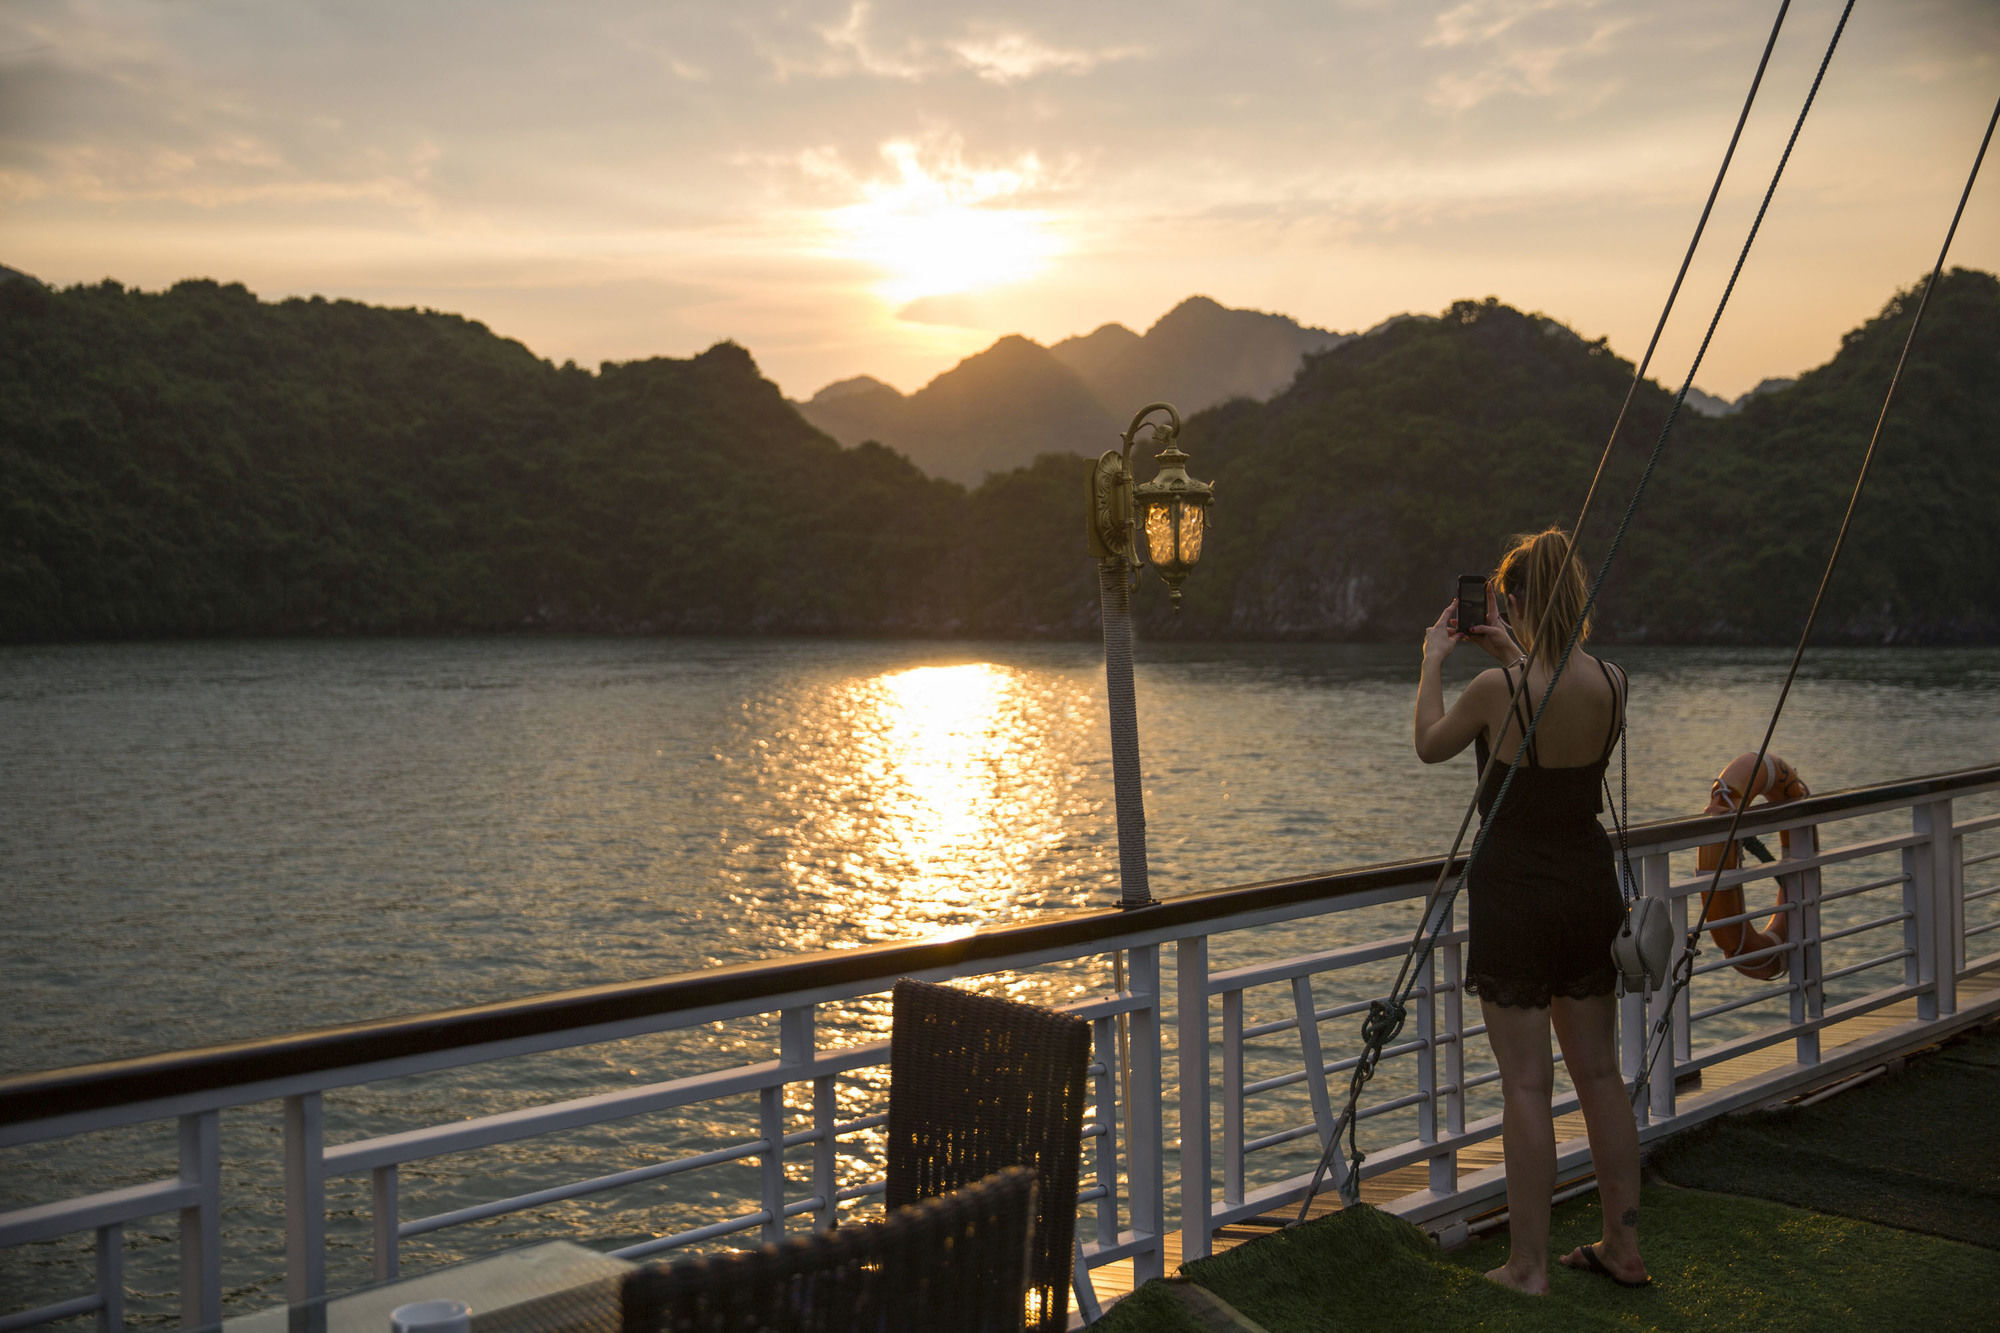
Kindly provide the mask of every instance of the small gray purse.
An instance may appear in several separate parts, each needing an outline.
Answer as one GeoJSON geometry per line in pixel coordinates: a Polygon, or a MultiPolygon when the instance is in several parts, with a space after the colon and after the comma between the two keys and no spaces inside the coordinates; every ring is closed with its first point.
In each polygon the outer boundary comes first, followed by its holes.
{"type": "Polygon", "coordinates": [[[1673,932],[1665,902],[1654,898],[1637,897],[1628,901],[1625,919],[1611,943],[1612,958],[1619,973],[1621,994],[1639,993],[1648,996],[1665,983],[1672,950],[1673,932]]]}

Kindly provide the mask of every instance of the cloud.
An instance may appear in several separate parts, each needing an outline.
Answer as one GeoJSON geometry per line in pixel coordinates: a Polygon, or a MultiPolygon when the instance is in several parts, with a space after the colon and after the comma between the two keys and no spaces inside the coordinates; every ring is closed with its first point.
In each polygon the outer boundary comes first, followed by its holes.
{"type": "Polygon", "coordinates": [[[1437,74],[1427,95],[1431,105],[1450,112],[1464,112],[1502,93],[1541,99],[1561,95],[1576,101],[1599,101],[1616,82],[1600,78],[1592,88],[1580,89],[1558,77],[1563,70],[1608,52],[1617,36],[1638,22],[1630,13],[1594,18],[1583,17],[1603,8],[1601,0],[1470,0],[1436,17],[1423,41],[1424,47],[1468,51],[1475,61],[1470,68],[1437,74]]]}
{"type": "Polygon", "coordinates": [[[1436,17],[1425,42],[1427,46],[1457,46],[1491,42],[1535,16],[1567,8],[1594,9],[1596,0],[1469,0],[1436,17]]]}
{"type": "Polygon", "coordinates": [[[917,298],[895,311],[895,318],[901,322],[957,328],[986,329],[993,327],[992,303],[972,294],[957,293],[917,298]]]}
{"type": "Polygon", "coordinates": [[[1145,47],[1123,46],[1094,51],[1048,46],[1026,34],[1017,32],[995,32],[947,43],[947,48],[983,80],[999,84],[1017,83],[1051,72],[1082,76],[1107,63],[1145,57],[1145,47]]]}
{"type": "MultiPolygon", "coordinates": [[[[1683,245],[1688,199],[1699,201],[1771,16],[1734,0],[1443,0],[1251,0],[1250,4],[1083,5],[1067,0],[600,0],[569,7],[510,0],[269,0],[227,5],[130,0],[18,0],[0,6],[0,196],[11,262],[55,281],[239,277],[265,289],[394,296],[406,288],[442,305],[465,260],[481,264],[480,290],[521,289],[493,325],[559,357],[680,353],[734,336],[780,377],[819,382],[856,371],[919,384],[985,329],[1025,329],[1048,341],[1111,319],[1144,321],[1194,289],[1340,328],[1489,291],[1615,332],[1603,294],[1565,304],[1561,284],[1611,253],[1642,264],[1683,245]],[[647,319],[648,284],[693,278],[724,294],[647,319]],[[618,309],[616,336],[590,332],[607,302],[618,309]]],[[[1983,124],[2000,55],[1991,0],[1930,0],[1907,6],[1859,6],[1776,220],[1848,238],[1854,209],[1884,216],[1942,178],[1962,179],[1961,122],[1983,124]]],[[[1898,258],[1889,277],[1856,261],[1852,313],[1867,315],[1915,263],[1898,258]]],[[[1995,267],[1994,233],[1968,220],[1957,245],[1966,263],[1995,267]]],[[[1780,52],[1772,77],[1809,78],[1818,43],[1801,39],[1780,52]]],[[[1801,0],[1788,29],[1830,24],[1840,0],[1801,0]]],[[[1811,362],[1777,357],[1746,379],[1811,362]]]]}
{"type": "Polygon", "coordinates": [[[837,148],[822,146],[801,150],[784,160],[814,191],[819,201],[839,205],[865,204],[891,210],[1006,204],[1019,201],[1053,184],[1058,177],[1033,150],[1006,157],[974,158],[967,149],[963,134],[947,125],[933,124],[918,134],[897,136],[874,145],[874,156],[888,170],[858,171],[837,148]]]}
{"type": "MultiPolygon", "coordinates": [[[[433,206],[424,181],[436,148],[420,143],[357,142],[344,134],[341,118],[277,109],[224,80],[205,78],[173,46],[137,26],[103,30],[45,20],[0,33],[0,45],[34,37],[33,46],[7,51],[1,104],[6,130],[0,132],[0,199],[60,198],[103,205],[160,204],[206,209],[288,202],[312,207],[337,202],[372,202],[417,217],[433,206]]],[[[76,20],[52,5],[47,12],[76,20]]]]}
{"type": "Polygon", "coordinates": [[[868,33],[870,6],[865,0],[855,0],[842,22],[815,29],[834,54],[834,58],[821,66],[821,73],[844,74],[854,69],[879,77],[913,80],[922,78],[932,67],[925,57],[925,44],[915,39],[906,39],[899,50],[884,49],[868,33]]]}
{"type": "Polygon", "coordinates": [[[854,0],[837,20],[810,26],[819,43],[796,55],[782,32],[762,35],[774,73],[783,82],[797,77],[840,79],[861,76],[895,82],[920,83],[968,73],[987,83],[1004,86],[1027,82],[1051,74],[1083,76],[1105,64],[1146,57],[1149,48],[1125,42],[1096,48],[1051,43],[1023,27],[1019,20],[946,19],[954,31],[924,32],[920,26],[939,17],[927,11],[901,22],[880,20],[869,0],[854,0]]]}

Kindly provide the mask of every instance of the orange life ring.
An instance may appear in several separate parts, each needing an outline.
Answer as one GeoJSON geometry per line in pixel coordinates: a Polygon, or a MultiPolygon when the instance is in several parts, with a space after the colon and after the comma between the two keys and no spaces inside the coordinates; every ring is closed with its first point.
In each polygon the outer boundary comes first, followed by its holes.
{"type": "MultiPolygon", "coordinates": [[[[1760,766],[1754,753],[1744,753],[1724,767],[1712,784],[1706,814],[1731,813],[1739,803],[1762,797],[1768,805],[1782,804],[1811,795],[1808,787],[1790,763],[1769,754],[1760,766]]],[[[1744,921],[1710,928],[1711,938],[1727,957],[1778,947],[1788,941],[1791,913],[1780,909],[1759,925],[1744,921]]],[[[1707,915],[1726,919],[1745,912],[1743,888],[1739,885],[1701,894],[1707,915]]],[[[1736,965],[1740,974],[1767,981],[1787,974],[1790,954],[1782,952],[1736,965]]],[[[1729,847],[1725,858],[1722,843],[1700,846],[1696,862],[1700,872],[1711,873],[1720,863],[1724,869],[1735,869],[1740,863],[1740,844],[1729,847]]],[[[1794,899],[1797,874],[1778,874],[1780,905],[1794,899]]],[[[1809,826],[1800,830],[1806,856],[1817,852],[1816,830],[1809,826]]],[[[1786,829],[1779,834],[1785,857],[1791,856],[1794,832],[1786,829]]]]}

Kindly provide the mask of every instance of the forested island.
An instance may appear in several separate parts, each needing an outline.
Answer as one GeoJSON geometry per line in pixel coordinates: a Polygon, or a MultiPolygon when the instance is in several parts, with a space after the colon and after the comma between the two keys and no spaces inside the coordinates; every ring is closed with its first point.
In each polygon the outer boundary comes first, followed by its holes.
{"type": "MultiPolygon", "coordinates": [[[[264,303],[242,287],[197,279],[151,294],[108,283],[56,291],[17,275],[0,282],[0,639],[15,642],[125,637],[536,632],[1088,637],[1096,633],[1096,578],[1082,538],[1085,459],[1025,441],[976,487],[934,478],[882,444],[844,447],[815,427],[729,342],[687,359],[557,366],[463,317],[315,298],[264,303]]],[[[1295,380],[1264,402],[1241,397],[1191,415],[1183,439],[1197,474],[1216,481],[1215,531],[1177,618],[1149,573],[1134,607],[1150,636],[1411,641],[1449,596],[1454,574],[1488,567],[1507,533],[1572,520],[1632,377],[1632,364],[1553,321],[1488,299],[1397,321],[1306,355],[1295,380]]],[[[1722,417],[1681,413],[1605,590],[1600,636],[1619,642],[1787,643],[1798,633],[1921,290],[1897,293],[1828,363],[1722,417]]],[[[1942,279],[1905,372],[1817,642],[1999,643],[2000,280],[1962,268],[1942,279]]],[[[1673,402],[1668,390],[1646,383],[1620,433],[1585,553],[1601,556],[1673,402]]]]}

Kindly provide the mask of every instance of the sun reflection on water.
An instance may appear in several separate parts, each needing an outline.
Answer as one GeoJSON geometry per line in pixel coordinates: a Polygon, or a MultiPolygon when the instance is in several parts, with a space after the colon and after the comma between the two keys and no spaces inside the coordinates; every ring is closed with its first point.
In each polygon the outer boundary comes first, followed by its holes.
{"type": "Polygon", "coordinates": [[[747,723],[767,725],[771,744],[759,750],[759,802],[771,817],[763,845],[784,850],[774,883],[771,860],[746,843],[746,878],[744,898],[758,900],[773,949],[809,949],[957,933],[990,920],[1045,906],[1082,904],[1103,870],[1101,840],[1082,836],[1104,797],[1089,780],[1090,692],[1076,679],[983,663],[915,667],[831,683],[794,701],[768,700],[747,723]],[[1075,870],[1052,887],[1047,873],[1052,859],[1075,870]]]}

